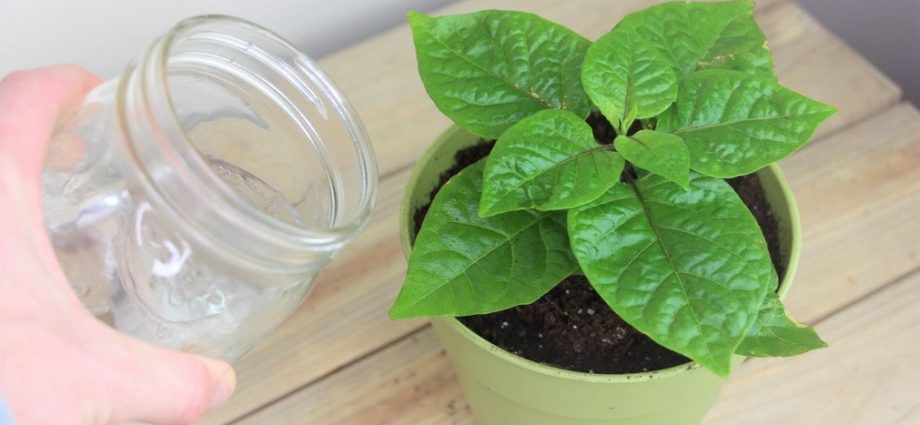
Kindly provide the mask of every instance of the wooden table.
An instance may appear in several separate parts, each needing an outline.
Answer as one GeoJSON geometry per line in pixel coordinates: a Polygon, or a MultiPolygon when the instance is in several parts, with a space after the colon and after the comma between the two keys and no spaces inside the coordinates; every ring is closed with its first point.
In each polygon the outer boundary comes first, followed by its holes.
{"type": "MultiPolygon", "coordinates": [[[[898,102],[900,91],[895,85],[791,1],[761,0],[756,15],[769,38],[781,83],[840,109],[806,148],[782,164],[801,207],[804,235],[801,267],[787,305],[800,320],[815,324],[831,348],[790,359],[753,360],[745,364],[733,376],[705,424],[920,424],[920,115],[913,105],[898,102]]],[[[362,425],[474,424],[443,350],[425,320],[392,322],[385,315],[404,277],[405,265],[399,246],[397,218],[399,202],[414,161],[449,123],[427,98],[419,80],[408,28],[404,25],[323,60],[322,65],[347,94],[365,121],[379,158],[381,182],[378,204],[369,227],[321,277],[316,289],[299,311],[238,366],[239,390],[226,406],[204,419],[203,423],[362,425]]],[[[525,9],[567,25],[592,39],[601,35],[625,14],[651,4],[652,0],[473,0],[454,4],[437,13],[456,13],[486,8],[525,9]]]]}

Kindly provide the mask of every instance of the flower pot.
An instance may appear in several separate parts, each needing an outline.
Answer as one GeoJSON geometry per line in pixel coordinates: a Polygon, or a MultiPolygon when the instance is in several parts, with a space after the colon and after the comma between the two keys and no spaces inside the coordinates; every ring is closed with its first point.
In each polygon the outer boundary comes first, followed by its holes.
{"type": "MultiPolygon", "coordinates": [[[[593,374],[569,371],[533,362],[508,352],[480,337],[454,318],[434,318],[431,323],[452,360],[457,376],[479,425],[586,425],[590,424],[645,425],[681,425],[698,424],[713,403],[725,381],[696,363],[690,363],[652,372],[628,374],[593,374]]],[[[480,138],[453,126],[441,136],[420,159],[407,186],[400,218],[401,233],[404,251],[407,257],[411,249],[414,211],[420,206],[430,202],[429,194],[438,184],[440,175],[454,164],[454,155],[458,150],[476,144],[480,138]]],[[[799,217],[793,197],[779,168],[774,165],[757,172],[780,227],[781,255],[788,266],[779,291],[780,297],[784,297],[791,284],[800,251],[799,217]]],[[[736,356],[734,365],[740,364],[744,357],[736,356]]]]}

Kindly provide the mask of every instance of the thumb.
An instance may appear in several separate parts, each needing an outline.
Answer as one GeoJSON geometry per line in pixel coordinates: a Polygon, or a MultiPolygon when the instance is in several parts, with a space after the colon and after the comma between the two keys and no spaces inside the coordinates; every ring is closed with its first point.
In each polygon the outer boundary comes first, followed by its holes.
{"type": "Polygon", "coordinates": [[[160,424],[185,424],[193,422],[201,416],[224,403],[234,391],[236,382],[234,370],[228,363],[192,354],[171,351],[148,344],[113,331],[118,339],[117,346],[123,347],[124,358],[114,360],[115,364],[124,365],[117,371],[112,370],[113,385],[109,386],[110,418],[115,423],[138,421],[160,424]]]}

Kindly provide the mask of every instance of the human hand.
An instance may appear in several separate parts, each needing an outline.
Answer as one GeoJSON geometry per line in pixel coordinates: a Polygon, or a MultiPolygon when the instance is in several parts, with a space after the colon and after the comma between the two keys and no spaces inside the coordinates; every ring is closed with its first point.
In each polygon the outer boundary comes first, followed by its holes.
{"type": "Polygon", "coordinates": [[[98,78],[75,66],[57,66],[12,74],[0,81],[0,392],[19,424],[105,424],[135,421],[170,424],[191,422],[229,398],[235,386],[235,374],[227,362],[162,349],[121,334],[94,318],[81,304],[58,266],[43,223],[40,182],[43,159],[58,118],[64,112],[77,106],[85,93],[98,83],[98,78]]]}

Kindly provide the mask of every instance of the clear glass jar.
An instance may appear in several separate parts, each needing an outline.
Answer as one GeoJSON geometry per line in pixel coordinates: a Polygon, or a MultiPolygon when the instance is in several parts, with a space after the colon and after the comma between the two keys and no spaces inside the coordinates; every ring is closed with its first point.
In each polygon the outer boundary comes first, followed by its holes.
{"type": "Polygon", "coordinates": [[[365,224],[375,196],[376,172],[373,154],[364,128],[345,98],[312,61],[272,32],[232,17],[204,16],[183,21],[158,40],[116,80],[103,83],[88,95],[79,111],[56,130],[45,166],[42,183],[45,220],[60,264],[82,301],[96,316],[127,333],[159,345],[235,361],[300,306],[316,275],[365,224]]]}

